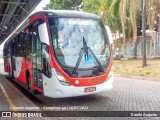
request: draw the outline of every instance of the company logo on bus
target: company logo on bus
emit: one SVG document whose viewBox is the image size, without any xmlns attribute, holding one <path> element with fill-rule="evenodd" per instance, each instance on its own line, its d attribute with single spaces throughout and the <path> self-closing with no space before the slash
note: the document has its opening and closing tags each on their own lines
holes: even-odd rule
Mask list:
<svg viewBox="0 0 160 120">
<path fill-rule="evenodd" d="M 88 82 L 89 84 L 99 82 L 103 80 L 102 78 L 92 78 L 94 79 L 89 79 Z"/>
</svg>

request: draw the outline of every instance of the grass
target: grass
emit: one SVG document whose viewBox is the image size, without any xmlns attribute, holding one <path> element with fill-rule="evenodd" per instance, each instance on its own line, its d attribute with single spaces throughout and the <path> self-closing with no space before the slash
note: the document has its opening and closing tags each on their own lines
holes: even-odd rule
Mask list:
<svg viewBox="0 0 160 120">
<path fill-rule="evenodd" d="M 129 76 L 135 76 L 149 78 L 159 79 L 160 81 L 160 60 L 147 60 L 147 64 L 148 66 L 144 68 L 142 68 L 142 60 L 115 60 L 113 61 L 114 73 L 117 74 Z"/>
</svg>

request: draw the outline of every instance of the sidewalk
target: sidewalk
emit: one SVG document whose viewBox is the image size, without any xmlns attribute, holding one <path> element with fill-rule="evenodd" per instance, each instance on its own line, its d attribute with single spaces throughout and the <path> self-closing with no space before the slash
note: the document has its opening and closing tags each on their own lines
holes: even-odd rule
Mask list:
<svg viewBox="0 0 160 120">
<path fill-rule="evenodd" d="M 118 74 L 114 74 L 114 76 L 119 77 L 123 77 L 130 78 L 134 79 L 143 80 L 153 81 L 160 82 L 160 79 L 152 78 L 143 77 L 135 76 L 130 76 Z"/>
</svg>

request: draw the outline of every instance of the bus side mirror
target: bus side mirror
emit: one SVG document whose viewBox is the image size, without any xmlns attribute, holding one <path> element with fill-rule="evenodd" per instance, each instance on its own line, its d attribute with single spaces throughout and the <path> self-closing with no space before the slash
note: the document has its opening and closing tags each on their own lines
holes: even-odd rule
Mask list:
<svg viewBox="0 0 160 120">
<path fill-rule="evenodd" d="M 107 34 L 110 44 L 114 43 L 113 42 L 113 39 L 111 31 L 109 27 L 105 25 L 105 27 Z"/>
<path fill-rule="evenodd" d="M 41 42 L 46 44 L 49 45 L 49 38 L 47 30 L 48 32 L 46 23 L 44 23 L 40 25 L 39 24 L 38 29 L 39 37 Z"/>
</svg>

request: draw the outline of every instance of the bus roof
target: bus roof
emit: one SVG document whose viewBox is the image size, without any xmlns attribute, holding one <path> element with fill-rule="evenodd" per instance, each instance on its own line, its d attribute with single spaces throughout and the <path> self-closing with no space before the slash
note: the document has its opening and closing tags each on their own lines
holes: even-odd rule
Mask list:
<svg viewBox="0 0 160 120">
<path fill-rule="evenodd" d="M 29 17 L 31 17 L 38 14 L 45 14 L 46 16 L 59 17 L 65 17 L 80 18 L 86 18 L 90 19 L 88 18 L 95 19 L 100 19 L 100 17 L 94 14 L 83 12 L 78 11 L 64 10 L 42 10 L 44 11 L 40 11 L 36 12 Z"/>
</svg>

